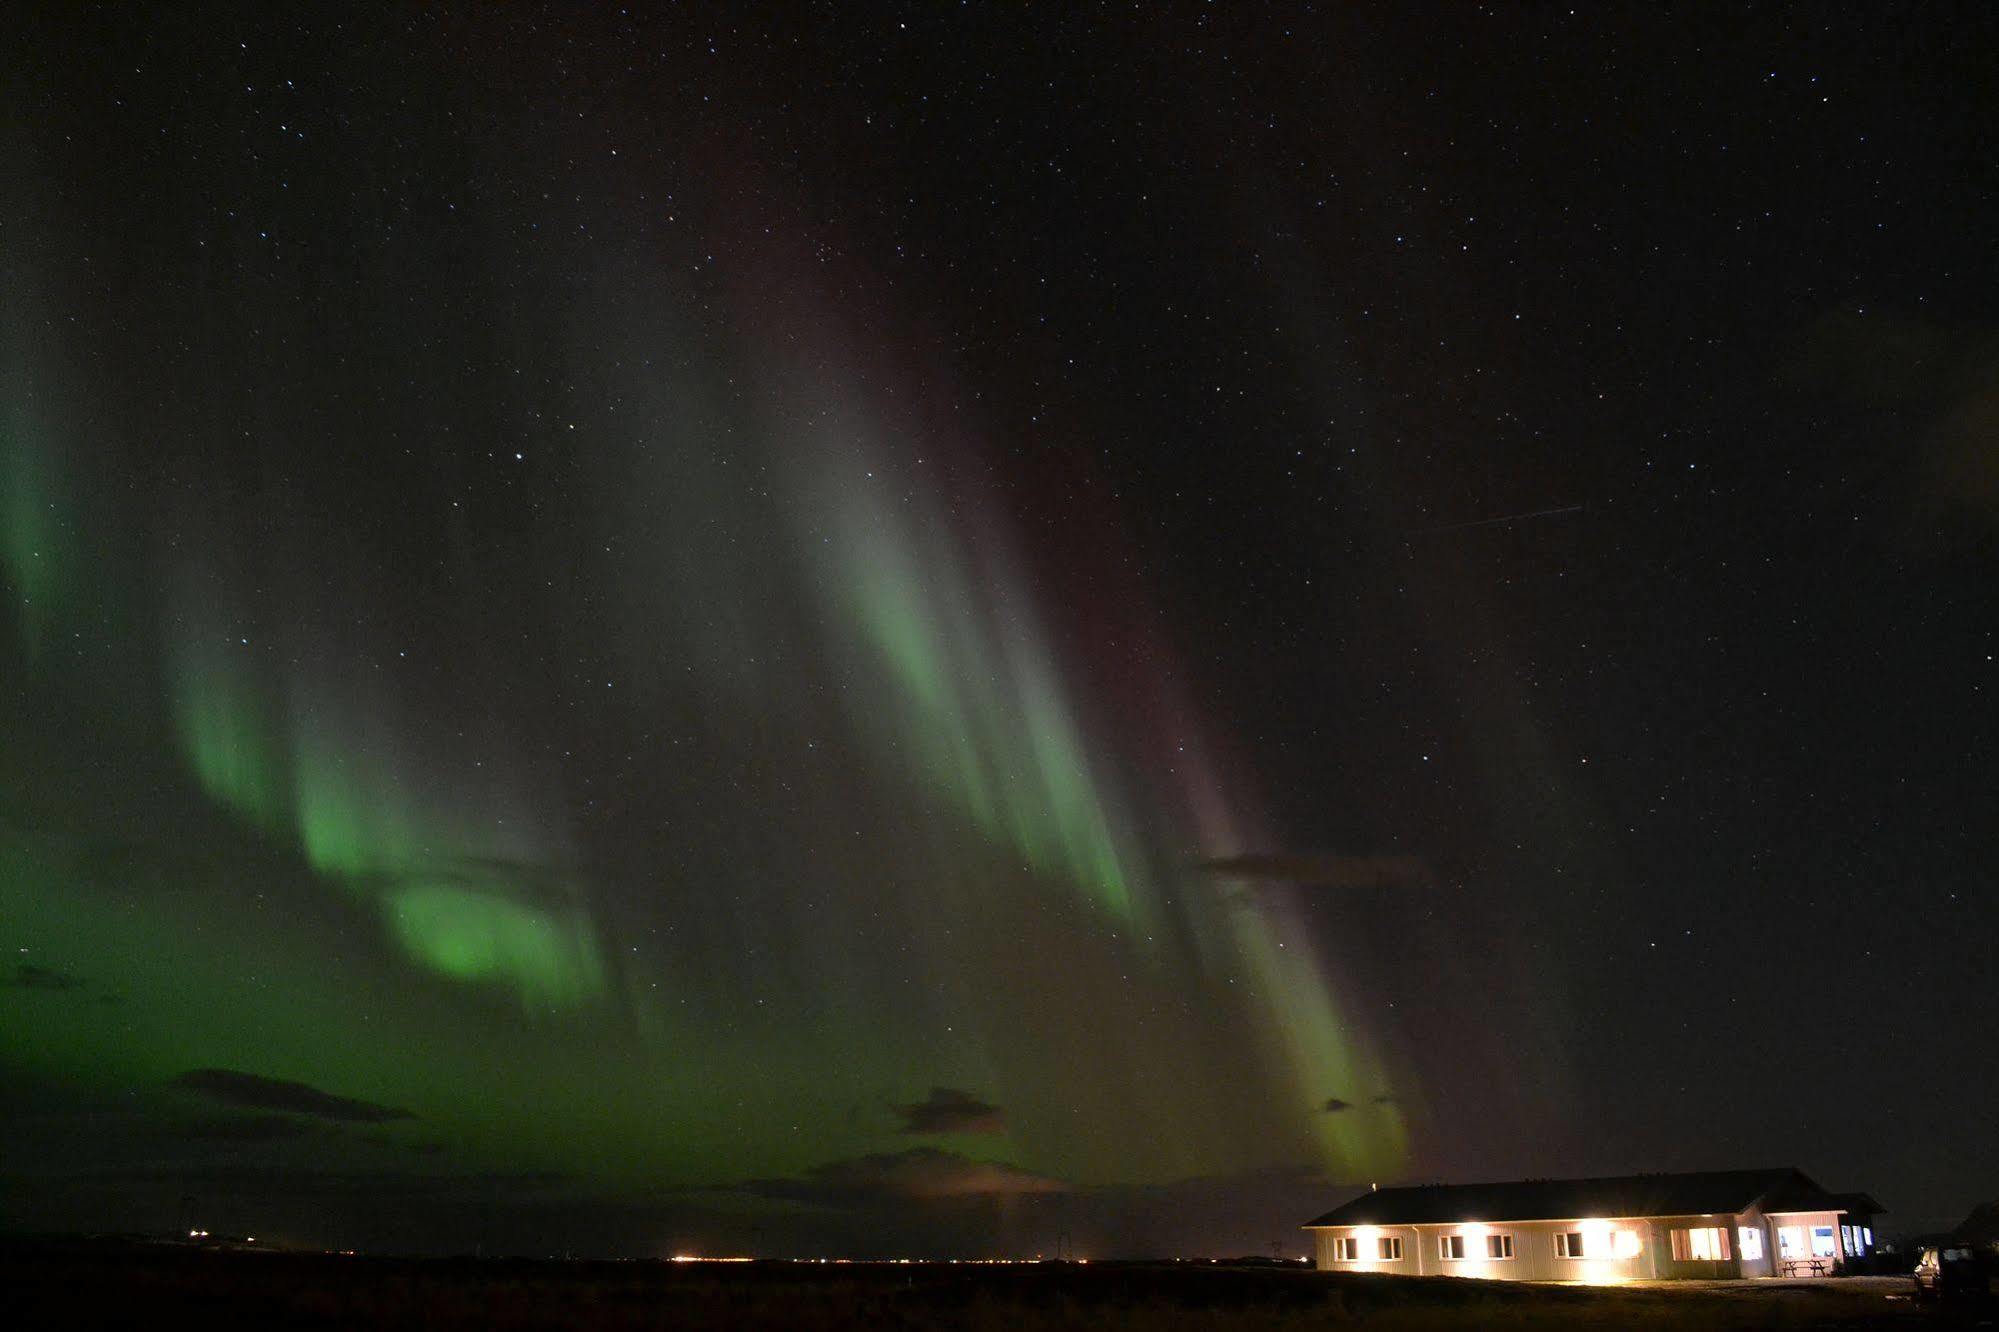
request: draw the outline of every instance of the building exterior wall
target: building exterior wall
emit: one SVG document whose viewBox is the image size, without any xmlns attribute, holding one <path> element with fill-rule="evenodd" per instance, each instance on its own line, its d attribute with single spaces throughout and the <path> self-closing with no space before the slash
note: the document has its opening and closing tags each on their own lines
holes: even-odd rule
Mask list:
<svg viewBox="0 0 1999 1332">
<path fill-rule="evenodd" d="M 1361 1272 L 1375 1272 L 1402 1275 L 1423 1275 L 1423 1270 L 1419 1265 L 1420 1227 L 1409 1226 L 1314 1227 L 1315 1263 L 1320 1269 Z M 1403 1244 L 1403 1258 L 1399 1261 L 1384 1261 L 1377 1258 L 1376 1241 L 1383 1236 L 1401 1237 Z M 1360 1244 L 1360 1257 L 1353 1261 L 1335 1259 L 1335 1237 L 1352 1237 Z"/>
<path fill-rule="evenodd" d="M 1568 1281 L 1602 1285 L 1635 1279 L 1716 1278 L 1782 1275 L 1777 1253 L 1776 1224 L 1800 1226 L 1808 1253 L 1811 1226 L 1838 1225 L 1837 1214 L 1800 1214 L 1769 1218 L 1754 1212 L 1700 1216 L 1313 1228 L 1316 1267 L 1322 1270 L 1531 1281 Z M 1718 1259 L 1675 1259 L 1673 1231 L 1714 1228 L 1726 1234 L 1728 1257 Z M 1404 1244 L 1400 1261 L 1384 1261 L 1377 1256 L 1376 1243 L 1383 1236 L 1399 1236 Z M 1582 1234 L 1583 1258 L 1562 1257 L 1557 1250 L 1557 1235 Z M 1488 1236 L 1511 1235 L 1514 1257 L 1495 1259 L 1488 1256 Z M 1350 1262 L 1336 1258 L 1334 1240 L 1350 1236 L 1359 1243 L 1360 1257 Z M 1440 1237 L 1463 1235 L 1465 1258 L 1443 1258 Z M 1756 1259 L 1744 1259 L 1743 1230 L 1757 1231 L 1761 1253 Z"/>
<path fill-rule="evenodd" d="M 1650 1219 L 1430 1224 L 1407 1226 L 1314 1227 L 1316 1265 L 1322 1270 L 1514 1280 L 1607 1283 L 1654 1276 L 1663 1235 Z M 1403 1259 L 1399 1262 L 1385 1262 L 1376 1257 L 1375 1242 L 1384 1234 L 1403 1237 Z M 1558 1256 L 1556 1236 L 1566 1233 L 1583 1235 L 1584 1258 Z M 1334 1258 L 1334 1238 L 1351 1235 L 1360 1242 L 1360 1258 L 1350 1262 Z M 1495 1259 L 1488 1256 L 1488 1237 L 1495 1235 L 1512 1236 L 1514 1257 Z M 1463 1235 L 1465 1258 L 1446 1259 L 1440 1255 L 1440 1237 Z M 1620 1242 L 1619 1233 L 1633 1237 Z"/>
<path fill-rule="evenodd" d="M 1659 1239 L 1657 1276 L 1668 1279 L 1717 1279 L 1734 1278 L 1752 1274 L 1743 1268 L 1741 1232 L 1746 1222 L 1743 1214 L 1705 1214 L 1653 1219 Z M 1720 1230 L 1726 1238 L 1727 1258 L 1681 1259 L 1675 1257 L 1674 1232 L 1697 1228 Z"/>
<path fill-rule="evenodd" d="M 1839 1230 L 1842 1214 L 1833 1211 L 1794 1213 L 1771 1213 L 1768 1218 L 1772 1256 L 1776 1264 L 1775 1271 L 1780 1275 L 1784 1273 L 1784 1262 L 1790 1258 L 1808 1259 L 1817 1256 L 1830 1263 L 1843 1261 L 1839 1255 Z M 1820 1228 L 1831 1228 L 1833 1252 L 1830 1256 L 1813 1253 L 1813 1231 Z M 1802 1250 L 1795 1254 L 1785 1254 L 1781 1250 L 1784 1229 L 1796 1229 Z"/>
<path fill-rule="evenodd" d="M 1769 1221 L 1760 1210 L 1753 1208 L 1735 1218 L 1736 1254 L 1741 1275 L 1745 1277 L 1766 1277 L 1780 1274 L 1776 1263 L 1776 1234 Z M 1760 1255 L 1753 1259 L 1747 1257 L 1740 1238 L 1745 1230 L 1757 1232 Z"/>
</svg>

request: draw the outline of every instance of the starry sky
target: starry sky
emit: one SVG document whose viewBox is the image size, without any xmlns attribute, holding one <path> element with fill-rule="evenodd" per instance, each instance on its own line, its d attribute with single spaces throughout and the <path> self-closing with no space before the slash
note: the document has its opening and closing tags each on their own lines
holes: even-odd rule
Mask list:
<svg viewBox="0 0 1999 1332">
<path fill-rule="evenodd" d="M 1999 500 L 1999 291 L 1990 10 L 1306 5 L 1139 9 L 801 5 L 764 17 L 610 6 L 45 6 L 24 8 L 0 86 L 0 1225 L 140 1232 L 189 1223 L 309 1244 L 441 1251 L 981 1255 L 1302 1252 L 1294 1226 L 1370 1182 L 1788 1165 L 1880 1197 L 1906 1230 L 1942 1228 L 1999 1184 L 1986 1116 L 1999 1088 L 1992 797 Z"/>
</svg>

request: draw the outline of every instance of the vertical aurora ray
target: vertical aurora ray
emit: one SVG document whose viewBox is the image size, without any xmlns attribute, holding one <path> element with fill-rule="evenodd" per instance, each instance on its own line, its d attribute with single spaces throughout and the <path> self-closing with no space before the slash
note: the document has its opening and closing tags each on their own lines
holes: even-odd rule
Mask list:
<svg viewBox="0 0 1999 1332">
<path fill-rule="evenodd" d="M 1408 1161 L 1409 1139 L 1404 1109 L 1415 1089 L 1392 1083 L 1388 1068 L 1370 1047 L 1363 1021 L 1342 1009 L 1338 985 L 1315 944 L 1316 932 L 1293 885 L 1270 882 L 1251 896 L 1209 883 L 1185 888 L 1206 969 L 1242 975 L 1254 1013 L 1251 1028 L 1283 1097 L 1306 1112 L 1321 1160 L 1331 1166 L 1392 1175 Z M 1159 767 L 1174 774 L 1194 858 L 1204 862 L 1232 856 L 1264 841 L 1250 783 L 1237 774 L 1227 781 L 1181 684 L 1160 665 L 1172 659 L 1164 643 L 1153 642 L 1141 656 L 1152 665 L 1143 688 L 1162 734 L 1172 738 L 1170 763 L 1163 755 Z M 1318 1109 L 1334 1096 L 1349 1106 L 1336 1115 Z"/>
<path fill-rule="evenodd" d="M 1126 869 L 1133 853 L 1120 850 L 1106 813 L 1107 803 L 1091 773 L 1080 733 L 1047 656 L 1032 650 L 1032 644 L 1016 639 L 1008 654 L 1012 677 L 1017 690 L 1027 752 L 1046 817 L 1039 821 L 1054 838 L 1053 847 L 1043 847 L 1042 865 L 1052 863 L 1073 880 L 1086 886 L 1102 909 L 1129 920 L 1135 917 L 1132 885 Z"/>
<path fill-rule="evenodd" d="M 441 974 L 466 982 L 498 982 L 512 987 L 525 1003 L 554 1009 L 580 1006 L 603 993 L 605 979 L 588 919 L 576 906 L 554 909 L 511 898 L 510 886 L 493 874 L 454 882 L 427 881 L 418 871 L 400 879 L 388 890 L 383 907 L 394 936 L 407 952 Z"/>
<path fill-rule="evenodd" d="M 477 814 L 453 818 L 426 806 L 400 736 L 402 711 L 393 701 L 310 680 L 296 667 L 283 698 L 263 680 L 251 639 L 223 628 L 224 618 L 244 625 L 257 620 L 232 579 L 182 572 L 166 654 L 170 712 L 184 762 L 207 796 L 280 845 L 292 845 L 322 881 L 371 906 L 387 938 L 410 960 L 435 974 L 466 984 L 506 988 L 531 1012 L 576 1008 L 603 995 L 607 983 L 590 919 L 574 888 L 535 868 L 532 836 L 495 837 Z"/>
<path fill-rule="evenodd" d="M 382 757 L 378 735 L 375 744 L 356 744 L 354 732 L 333 719 L 322 703 L 295 722 L 292 745 L 296 765 L 294 815 L 297 840 L 308 862 L 321 873 L 357 880 L 390 872 L 420 860 L 428 849 L 410 800 L 392 760 Z"/>
<path fill-rule="evenodd" d="M 839 353 L 824 349 L 788 364 L 767 390 L 788 409 L 770 423 L 790 484 L 784 495 L 802 582 L 814 599 L 851 731 L 883 776 L 899 774 L 940 846 L 961 845 L 969 832 L 1026 873 L 1025 885 L 1087 911 L 1042 917 L 1034 930 L 1065 920 L 1070 994 L 1092 996 L 1070 1019 L 1090 1028 L 1120 1013 L 1122 1048 L 1101 1050 L 1105 1080 L 1144 1088 L 1157 1068 L 1225 1029 L 1234 1048 L 1201 1055 L 1218 1066 L 1253 1051 L 1228 1077 L 1249 1077 L 1227 1096 L 1194 1095 L 1151 1106 L 1152 1158 L 1275 1160 L 1292 1150 L 1334 1168 L 1392 1175 L 1408 1152 L 1400 1098 L 1310 941 L 1313 926 L 1283 893 L 1252 909 L 1187 866 L 1238 842 L 1243 792 L 1225 794 L 1195 754 L 1150 754 L 1152 768 L 1213 785 L 1207 810 L 1185 789 L 1178 809 L 1135 799 L 1134 763 L 1147 761 L 1101 722 L 1102 709 L 1036 602 L 1047 592 L 1016 563 L 1012 530 L 966 440 L 924 429 L 899 393 L 880 394 L 838 377 Z M 938 905 L 919 908 L 956 918 L 958 894 L 996 892 L 999 918 L 1034 912 L 963 855 L 927 866 Z M 1031 1099 L 1039 1056 L 1005 1031 L 985 1030 L 973 1050 L 1015 1100 Z M 1200 995 L 1191 1027 L 1164 1020 L 1156 999 L 1130 1008 L 1134 990 L 1157 985 L 1163 994 Z M 1140 678 L 1101 682 L 1120 691 L 1178 697 L 1161 666 L 1145 666 Z M 1221 1147 L 1246 1122 L 1261 1124 L 1264 1142 Z M 1363 1106 L 1336 1116 L 1321 1108 L 1339 1093 Z M 1205 1115 L 1226 1102 L 1237 1117 L 1232 1125 Z M 770 345 L 801 341 L 773 329 Z M 1172 660 L 1157 644 L 1145 662 Z M 1070 587 L 1093 586 L 1086 571 Z"/>
<path fill-rule="evenodd" d="M 217 801 L 261 829 L 278 831 L 290 806 L 287 763 L 274 728 L 253 688 L 220 662 L 206 667 L 183 664 L 177 672 L 173 702 L 174 716 L 185 756 L 202 788 Z"/>
<path fill-rule="evenodd" d="M 1290 1091 L 1300 1106 L 1315 1106 L 1340 1091 L 1357 1103 L 1339 1114 L 1316 1113 L 1310 1118 L 1324 1161 L 1392 1174 L 1407 1160 L 1408 1139 L 1402 1111 L 1395 1097 L 1383 1100 L 1388 1085 L 1382 1068 L 1361 1042 L 1356 1021 L 1339 1013 L 1330 983 L 1287 888 L 1266 893 L 1275 901 L 1233 913 L 1230 928 L 1265 1019 L 1255 1026 L 1263 1042 L 1275 1046 L 1276 1065 L 1286 1071 Z"/>
<path fill-rule="evenodd" d="M 265 834 L 282 835 L 288 827 L 292 803 L 290 756 L 276 702 L 258 667 L 262 644 L 253 649 L 242 627 L 248 620 L 228 580 L 198 575 L 183 570 L 170 601 L 174 608 L 165 653 L 169 712 L 183 757 L 205 793 Z M 223 623 L 225 615 L 234 616 L 235 632 Z"/>
<path fill-rule="evenodd" d="M 1039 875 L 1071 885 L 1107 917 L 1127 924 L 1139 922 L 1145 910 L 1129 876 L 1133 853 L 1122 841 L 1042 628 L 1012 576 L 996 536 L 978 550 L 952 535 L 941 506 L 923 490 L 890 499 L 851 452 L 827 448 L 801 486 L 798 522 L 811 577 L 849 630 L 845 638 L 876 686 L 856 693 L 855 725 L 888 762 L 907 765 L 920 791 L 1011 848 Z"/>
<path fill-rule="evenodd" d="M 593 927 L 574 890 L 522 858 L 533 840 L 517 835 L 503 839 L 474 832 L 474 818 L 453 818 L 426 808 L 383 720 L 395 714 L 387 704 L 372 705 L 373 726 L 329 698 L 324 688 L 300 691 L 293 751 L 297 756 L 295 823 L 299 843 L 312 868 L 376 903 L 390 936 L 409 957 L 437 974 L 462 982 L 505 986 L 529 1009 L 572 1009 L 601 997 L 607 985 Z"/>
<path fill-rule="evenodd" d="M 786 359 L 790 339 L 752 307 L 709 317 L 673 281 L 648 282 L 649 250 L 633 281 L 564 294 L 573 376 L 524 377 L 503 411 L 436 381 L 349 370 L 346 347 L 273 339 L 206 405 L 160 407 L 166 461 L 199 506 L 159 531 L 159 569 L 118 571 L 137 596 L 157 594 L 161 636 L 135 653 L 160 713 L 145 761 L 171 792 L 87 787 L 117 822 L 154 801 L 225 851 L 148 877 L 173 829 L 96 874 L 37 834 L 20 839 L 34 868 L 0 895 L 50 954 L 86 935 L 144 1018 L 118 1030 L 104 1013 L 67 1013 L 62 1058 L 158 1081 L 190 1066 L 238 1066 L 411 1106 L 462 1158 L 709 1189 L 915 1146 L 892 1112 L 935 1084 L 962 1087 L 1005 1107 L 1006 1131 L 950 1138 L 951 1149 L 1089 1184 L 1144 1184 L 1308 1161 L 1393 1169 L 1403 1145 L 1395 1109 L 1317 1115 L 1330 1091 L 1383 1085 L 1359 1018 L 1345 1010 L 1300 911 L 1242 909 L 1188 865 L 1202 853 L 1244 848 L 1241 789 L 1211 825 L 1159 773 L 1177 762 L 1112 717 L 1109 702 L 1150 682 L 1090 676 L 1063 611 L 1095 581 L 1052 582 L 964 428 L 911 427 L 899 405 L 918 376 L 834 375 Z M 11 425 L 5 461 L 35 483 L 7 495 L 5 573 L 48 606 L 64 601 L 67 483 L 85 514 L 132 511 L 90 467 L 55 475 Z M 84 726 L 75 738 L 105 775 L 134 757 Z M 442 318 L 432 344 L 453 364 L 478 341 Z M 541 356 L 541 310 L 495 340 Z M 234 431 L 241 393 L 282 448 Z M 357 304 L 348 331 L 401 336 Z M 624 319 L 633 344 L 608 350 L 604 330 Z"/>
</svg>

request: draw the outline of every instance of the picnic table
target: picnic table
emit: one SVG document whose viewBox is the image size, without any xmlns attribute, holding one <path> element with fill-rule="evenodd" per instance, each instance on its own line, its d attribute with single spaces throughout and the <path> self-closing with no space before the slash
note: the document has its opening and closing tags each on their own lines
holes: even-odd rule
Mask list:
<svg viewBox="0 0 1999 1332">
<path fill-rule="evenodd" d="M 1794 1259 L 1785 1260 L 1783 1264 L 1787 1276 L 1798 1276 L 1802 1270 L 1814 1275 L 1824 1276 L 1830 1272 L 1831 1260 L 1822 1257 Z"/>
</svg>

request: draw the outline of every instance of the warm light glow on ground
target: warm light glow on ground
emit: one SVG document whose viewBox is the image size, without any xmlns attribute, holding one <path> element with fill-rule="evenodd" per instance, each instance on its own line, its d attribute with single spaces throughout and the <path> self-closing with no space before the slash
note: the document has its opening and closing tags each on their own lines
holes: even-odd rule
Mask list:
<svg viewBox="0 0 1999 1332">
<path fill-rule="evenodd" d="M 678 1264 L 703 1263 L 748 1263 L 756 1260 L 745 1256 L 712 1257 L 684 1254 L 672 1255 L 671 1262 Z"/>
</svg>

